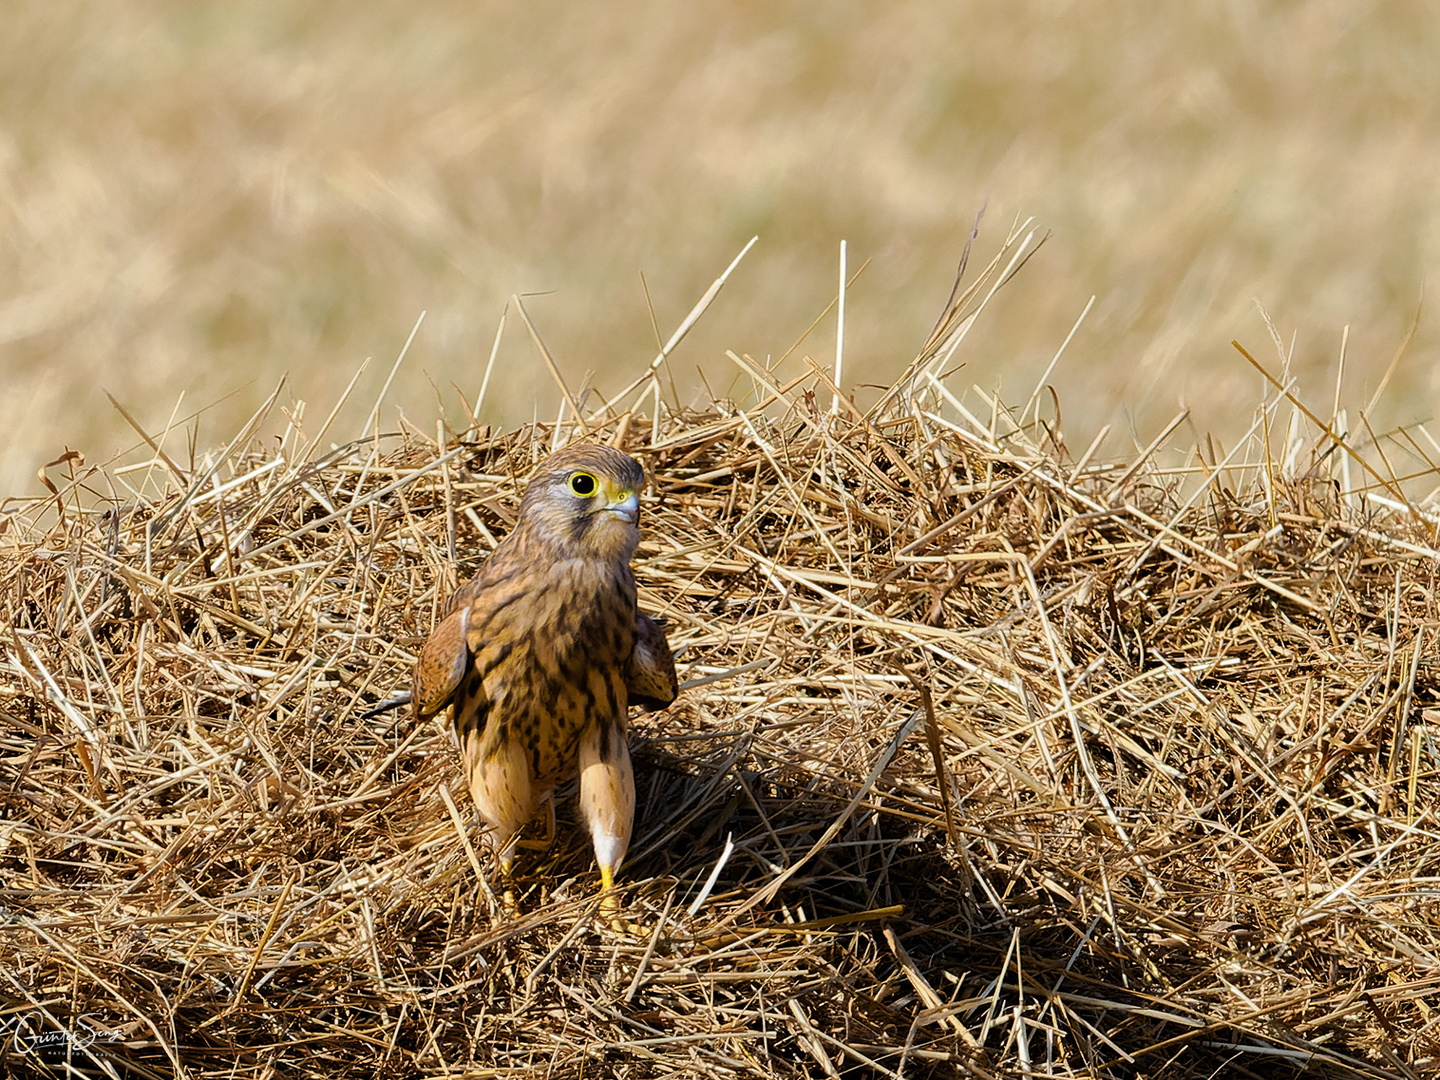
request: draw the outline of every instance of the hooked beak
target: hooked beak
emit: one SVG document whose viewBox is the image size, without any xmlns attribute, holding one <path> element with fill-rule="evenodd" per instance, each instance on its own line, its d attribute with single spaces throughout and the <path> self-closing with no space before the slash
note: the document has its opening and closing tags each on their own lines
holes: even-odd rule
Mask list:
<svg viewBox="0 0 1440 1080">
<path fill-rule="evenodd" d="M 615 514 L 631 524 L 635 524 L 638 520 L 639 510 L 639 503 L 637 494 L 633 492 L 616 492 L 614 498 L 605 505 L 604 509 Z"/>
</svg>

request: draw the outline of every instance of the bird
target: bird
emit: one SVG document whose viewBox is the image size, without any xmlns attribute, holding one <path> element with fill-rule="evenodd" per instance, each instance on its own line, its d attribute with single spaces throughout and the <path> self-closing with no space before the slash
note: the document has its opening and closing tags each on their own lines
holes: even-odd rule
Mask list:
<svg viewBox="0 0 1440 1080">
<path fill-rule="evenodd" d="M 416 658 L 410 697 L 417 723 L 448 709 L 478 814 L 490 827 L 490 841 L 506 881 L 510 879 L 518 835 L 559 784 L 579 776 L 579 801 L 599 868 L 602 904 L 616 912 L 615 877 L 629 846 L 635 810 L 635 784 L 627 742 L 629 705 L 663 709 L 679 694 L 674 661 L 662 623 L 639 610 L 631 561 L 639 541 L 639 492 L 644 484 L 644 469 L 633 457 L 604 444 L 580 442 L 555 452 L 536 468 L 522 497 L 516 526 L 493 550 L 477 575 L 455 592 Z"/>
</svg>

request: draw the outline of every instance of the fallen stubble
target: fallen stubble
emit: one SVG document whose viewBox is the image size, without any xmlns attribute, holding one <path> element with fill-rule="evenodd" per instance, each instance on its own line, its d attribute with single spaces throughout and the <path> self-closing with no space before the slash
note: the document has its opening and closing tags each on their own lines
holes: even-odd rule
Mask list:
<svg viewBox="0 0 1440 1080">
<path fill-rule="evenodd" d="M 783 378 L 751 357 L 733 357 L 755 394 L 679 412 L 651 379 L 586 421 L 643 460 L 652 481 L 637 567 L 642 607 L 666 617 L 689 689 L 672 709 L 635 720 L 639 822 L 622 883 L 633 939 L 597 922 L 588 848 L 564 799 L 556 842 L 520 856 L 520 916 L 492 924 L 476 888 L 484 857 L 444 726 L 360 713 L 402 686 L 444 595 L 473 570 L 510 526 L 525 474 L 573 426 L 374 436 L 316 457 L 296 419 L 266 448 L 239 438 L 212 460 L 103 471 L 68 461 L 47 497 L 7 507 L 0 584 L 7 634 L 0 697 L 0 979 L 9 1066 L 23 1068 L 23 1030 L 119 1032 L 72 1056 L 143 1076 L 1167 1076 L 1260 1075 L 1415 1076 L 1435 1067 L 1440 966 L 1440 730 L 1435 719 L 1435 525 L 1385 493 L 1341 490 L 1333 435 L 1277 422 L 1288 388 L 1260 404 L 1251 437 L 1230 452 L 1175 454 L 1161 438 L 1125 460 L 1069 451 L 1057 419 L 957 400 L 941 374 L 978 304 L 1009 267 L 998 257 L 948 311 L 926 352 L 868 414 L 835 395 L 825 372 Z"/>
</svg>

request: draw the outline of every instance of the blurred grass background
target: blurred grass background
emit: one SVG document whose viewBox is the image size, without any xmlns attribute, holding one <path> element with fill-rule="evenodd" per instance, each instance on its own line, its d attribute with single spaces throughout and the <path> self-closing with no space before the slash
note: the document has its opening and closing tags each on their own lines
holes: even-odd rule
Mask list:
<svg viewBox="0 0 1440 1080">
<path fill-rule="evenodd" d="M 1328 412 L 1342 328 L 1350 324 L 1346 401 L 1365 403 L 1412 323 L 1436 255 L 1440 25 L 1428 4 L 1308 0 L 1177 5 L 1114 2 L 664 3 L 334 3 L 13 0 L 0 42 L 0 352 L 9 420 L 0 436 L 0 495 L 36 491 L 35 469 L 70 445 L 98 462 L 137 441 L 101 391 L 108 388 L 148 429 L 217 401 L 198 421 L 200 450 L 228 440 L 286 372 L 313 433 L 364 358 L 374 357 L 335 436 L 356 436 L 420 310 L 429 314 L 386 402 L 432 431 L 438 391 L 452 420 L 461 417 L 452 380 L 473 400 L 502 310 L 512 292 L 544 292 L 526 305 L 573 387 L 589 372 L 615 390 L 657 351 L 639 275 L 643 270 L 664 337 L 754 233 L 761 240 L 673 361 L 684 392 L 699 391 L 698 364 L 720 391 L 734 373 L 722 350 L 779 357 L 833 297 L 839 240 L 848 240 L 851 268 L 874 261 L 847 297 L 846 382 L 890 381 L 921 345 L 944 301 L 973 216 L 989 200 L 975 257 L 988 260 L 1016 215 L 1033 215 L 1053 236 L 975 328 L 952 386 L 977 382 L 1023 400 L 1093 293 L 1098 302 L 1054 376 L 1072 445 L 1115 419 L 1147 437 L 1184 402 L 1198 430 L 1233 434 L 1249 422 L 1261 381 L 1227 344 L 1235 336 L 1277 369 L 1255 298 L 1294 341 L 1300 393 Z M 522 326 L 512 317 L 481 419 L 511 423 L 554 414 L 557 394 Z M 1377 425 L 1426 420 L 1437 390 L 1435 320 L 1426 315 L 1375 417 Z M 833 318 L 801 350 L 833 359 Z"/>
</svg>

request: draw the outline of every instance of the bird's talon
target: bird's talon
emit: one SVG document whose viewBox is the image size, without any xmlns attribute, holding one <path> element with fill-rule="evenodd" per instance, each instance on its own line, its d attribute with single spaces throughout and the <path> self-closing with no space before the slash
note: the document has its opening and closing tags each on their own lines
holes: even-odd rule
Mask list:
<svg viewBox="0 0 1440 1080">
<path fill-rule="evenodd" d="M 634 937 L 639 936 L 639 929 L 624 918 L 621 913 L 620 897 L 615 885 L 612 872 L 609 867 L 602 866 L 600 870 L 601 878 L 601 893 L 598 911 L 601 918 L 606 921 L 615 933 L 623 936 Z"/>
</svg>

